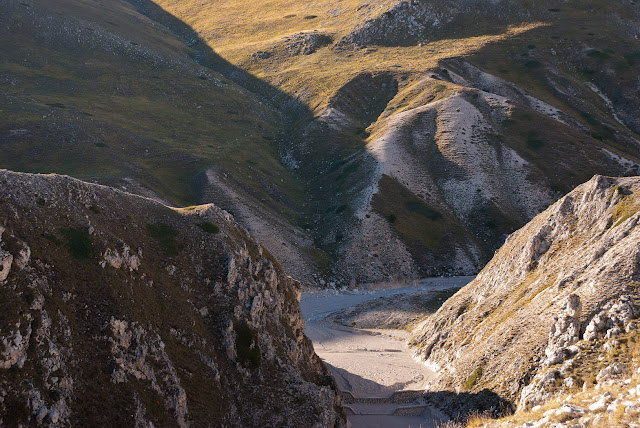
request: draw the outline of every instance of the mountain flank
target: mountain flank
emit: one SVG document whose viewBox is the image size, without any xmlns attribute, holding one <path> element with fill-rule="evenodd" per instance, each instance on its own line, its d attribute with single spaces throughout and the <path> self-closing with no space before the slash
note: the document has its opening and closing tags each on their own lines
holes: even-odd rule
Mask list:
<svg viewBox="0 0 640 428">
<path fill-rule="evenodd" d="M 517 405 L 520 412 L 539 408 L 560 394 L 570 394 L 596 387 L 602 391 L 611 379 L 624 380 L 634 376 L 640 364 L 638 357 L 639 337 L 637 319 L 640 315 L 640 252 L 638 243 L 640 239 L 640 181 L 639 177 L 619 178 L 596 176 L 588 182 L 575 189 L 511 236 L 474 281 L 464 287 L 415 330 L 411 343 L 415 348 L 415 355 L 438 372 L 438 377 L 428 386 L 427 391 L 451 390 L 475 392 L 488 389 Z"/>
<path fill-rule="evenodd" d="M 281 261 L 287 272 L 307 284 L 344 285 L 415 277 L 477 273 L 511 234 L 559 198 L 594 175 L 637 176 L 640 157 L 638 77 L 640 73 L 640 13 L 635 3 L 589 1 L 503 1 L 449 0 L 437 3 L 419 0 L 329 0 L 318 4 L 294 0 L 219 1 L 115 0 L 104 5 L 96 0 L 58 0 L 50 2 L 7 0 L 1 20 L 0 41 L 6 47 L 0 71 L 6 89 L 0 97 L 0 143 L 3 149 L 0 167 L 27 172 L 56 172 L 117 187 L 179 205 L 214 202 L 229 212 Z"/>
<path fill-rule="evenodd" d="M 276 260 L 224 211 L 212 204 L 176 209 L 142 197 L 63 176 L 22 174 L 1 170 L 0 175 L 0 351 L 0 426 L 58 426 L 65 425 L 142 426 L 241 426 L 338 427 L 346 425 L 332 379 L 303 333 L 304 326 L 299 307 L 300 284 L 285 275 Z"/>
<path fill-rule="evenodd" d="M 617 176 L 638 174 L 640 143 L 635 115 L 638 108 L 638 10 L 633 4 L 571 1 L 561 4 L 523 0 L 515 2 L 431 1 L 330 1 L 319 4 L 279 0 L 247 2 L 184 2 L 157 0 L 162 9 L 187 24 L 191 31 L 179 33 L 187 40 L 196 40 L 239 68 L 253 74 L 307 107 L 307 111 L 283 110 L 290 124 L 279 143 L 283 161 L 305 186 L 304 227 L 317 250 L 315 259 L 322 273 L 311 280 L 317 284 L 327 274 L 338 283 L 366 282 L 389 278 L 478 272 L 509 235 L 566 193 L 595 174 Z M 207 185 L 215 188 L 221 181 L 213 178 Z"/>
</svg>

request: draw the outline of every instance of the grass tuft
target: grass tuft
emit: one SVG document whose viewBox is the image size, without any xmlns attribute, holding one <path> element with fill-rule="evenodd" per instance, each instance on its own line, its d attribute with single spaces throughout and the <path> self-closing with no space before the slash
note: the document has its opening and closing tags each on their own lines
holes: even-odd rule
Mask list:
<svg viewBox="0 0 640 428">
<path fill-rule="evenodd" d="M 640 210 L 640 206 L 633 196 L 634 195 L 626 195 L 628 196 L 623 196 L 614 209 L 612 218 L 613 224 L 613 228 L 618 226 L 635 214 Z M 618 193 L 622 194 L 620 188 L 616 188 L 615 191 Z"/>
<path fill-rule="evenodd" d="M 236 350 L 238 359 L 243 366 L 251 368 L 257 368 L 260 364 L 260 354 L 257 337 L 257 333 L 244 321 L 240 322 L 234 323 L 234 329 L 236 333 Z"/>
<path fill-rule="evenodd" d="M 479 367 L 474 370 L 474 371 L 465 382 L 463 386 L 464 390 L 471 390 L 476 384 L 482 375 L 482 369 Z"/>
<path fill-rule="evenodd" d="M 210 222 L 204 222 L 197 225 L 205 232 L 209 233 L 216 234 L 220 232 L 220 228 L 216 225 Z"/>
</svg>

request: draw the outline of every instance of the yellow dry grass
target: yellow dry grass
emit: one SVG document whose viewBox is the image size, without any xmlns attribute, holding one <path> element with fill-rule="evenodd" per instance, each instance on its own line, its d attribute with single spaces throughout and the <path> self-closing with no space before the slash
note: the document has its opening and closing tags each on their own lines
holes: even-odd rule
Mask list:
<svg viewBox="0 0 640 428">
<path fill-rule="evenodd" d="M 330 1 L 315 6 L 298 0 L 274 0 L 202 2 L 167 0 L 156 0 L 157 4 L 192 27 L 202 39 L 223 58 L 308 104 L 312 111 L 321 112 L 337 90 L 359 73 L 377 73 L 389 71 L 406 76 L 420 74 L 438 65 L 438 61 L 446 58 L 466 56 L 477 52 L 489 44 L 507 40 L 545 25 L 541 22 L 524 23 L 509 27 L 502 34 L 490 34 L 466 38 L 437 40 L 420 46 L 398 47 L 377 47 L 361 50 L 337 50 L 329 46 L 323 47 L 312 55 L 300 55 L 285 57 L 275 55 L 267 59 L 257 60 L 250 58 L 253 53 L 271 49 L 285 37 L 296 33 L 316 30 L 337 40 L 349 32 L 359 24 L 380 14 L 398 1 L 384 0 L 376 4 L 375 8 L 358 10 L 359 0 Z"/>
</svg>

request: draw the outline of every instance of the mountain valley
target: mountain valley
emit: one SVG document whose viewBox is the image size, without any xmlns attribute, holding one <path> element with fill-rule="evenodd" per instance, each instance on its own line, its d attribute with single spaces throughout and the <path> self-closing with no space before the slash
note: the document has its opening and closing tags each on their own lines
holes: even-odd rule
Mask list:
<svg viewBox="0 0 640 428">
<path fill-rule="evenodd" d="M 423 1 L 397 2 L 332 1 L 316 5 L 289 1 L 215 2 L 131 0 L 111 2 L 107 9 L 95 2 L 58 1 L 48 4 L 7 1 L 2 37 L 7 48 L 2 74 L 7 88 L 3 100 L 3 167 L 30 172 L 54 172 L 111 185 L 180 205 L 215 201 L 234 216 L 281 260 L 287 272 L 308 283 L 333 282 L 342 284 L 444 274 L 476 274 L 506 237 L 569 190 L 595 174 L 636 175 L 638 163 L 637 80 L 638 72 L 637 7 L 619 2 L 598 9 L 599 3 L 568 2 L 561 8 L 535 2 L 497 2 L 471 23 L 468 17 L 479 2 L 448 2 L 435 6 Z"/>
<path fill-rule="evenodd" d="M 0 426 L 273 427 L 640 427 L 640 318 L 638 222 L 640 216 L 640 5 L 635 1 L 326 0 L 314 3 L 297 0 L 2 0 L 0 14 Z"/>
</svg>

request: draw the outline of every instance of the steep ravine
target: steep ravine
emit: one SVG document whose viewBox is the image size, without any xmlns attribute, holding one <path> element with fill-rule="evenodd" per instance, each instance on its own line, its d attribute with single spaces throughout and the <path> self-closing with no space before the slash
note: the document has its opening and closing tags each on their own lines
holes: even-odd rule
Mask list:
<svg viewBox="0 0 640 428">
<path fill-rule="evenodd" d="M 284 274 L 280 266 L 230 215 L 212 204 L 182 209 L 171 208 L 154 201 L 103 186 L 85 183 L 65 176 L 20 174 L 0 169 L 0 421 L 1 426 L 115 426 L 340 427 L 346 425 L 333 382 L 303 332 L 304 325 L 299 306 L 300 286 Z"/>
</svg>

